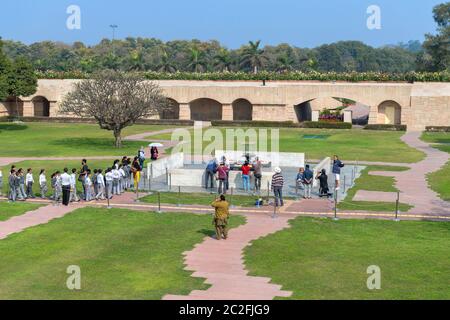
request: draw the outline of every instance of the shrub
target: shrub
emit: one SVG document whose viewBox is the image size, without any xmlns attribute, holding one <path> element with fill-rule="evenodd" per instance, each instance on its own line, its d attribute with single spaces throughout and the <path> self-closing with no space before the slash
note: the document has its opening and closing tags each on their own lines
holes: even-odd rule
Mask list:
<svg viewBox="0 0 450 320">
<path fill-rule="evenodd" d="M 236 127 L 234 126 L 241 127 L 299 127 L 299 124 L 292 121 L 232 121 L 218 120 L 214 120 L 216 121 L 211 121 L 211 125 L 213 126 L 226 127 Z"/>
<path fill-rule="evenodd" d="M 364 127 L 365 130 L 375 130 L 394 131 L 405 131 L 407 130 L 407 126 L 405 125 L 400 125 L 382 124 L 369 124 Z"/>
<path fill-rule="evenodd" d="M 450 126 L 428 126 L 424 129 L 428 132 L 450 132 Z"/>
<path fill-rule="evenodd" d="M 301 123 L 301 126 L 305 128 L 313 128 L 334 129 L 349 129 L 353 128 L 351 123 L 341 122 L 336 122 L 322 121 L 316 122 L 310 121 L 306 121 Z"/>
</svg>

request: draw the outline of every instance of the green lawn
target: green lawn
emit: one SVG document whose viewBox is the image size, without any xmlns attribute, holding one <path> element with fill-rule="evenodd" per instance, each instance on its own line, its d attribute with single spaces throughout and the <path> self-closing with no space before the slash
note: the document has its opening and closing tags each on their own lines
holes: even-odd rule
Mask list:
<svg viewBox="0 0 450 320">
<path fill-rule="evenodd" d="M 361 175 L 357 180 L 356 178 L 354 187 L 348 190 L 346 198 L 338 204 L 338 208 L 342 210 L 361 211 L 395 212 L 396 207 L 396 203 L 362 201 L 353 201 L 353 199 L 358 190 L 393 192 L 398 192 L 394 185 L 394 178 L 390 177 L 369 175 L 369 171 L 404 171 L 409 169 L 407 167 L 379 166 L 371 165 L 362 170 Z M 411 206 L 406 204 L 400 203 L 399 206 L 400 211 L 404 212 L 409 210 Z"/>
<path fill-rule="evenodd" d="M 105 209 L 84 208 L 40 226 L 31 228 L 0 241 L 0 250 L 2 254 L 0 268 L 0 299 L 159 299 L 166 294 L 188 294 L 191 290 L 208 288 L 202 279 L 190 277 L 190 272 L 184 270 L 182 252 L 191 249 L 207 235 L 213 235 L 212 217 L 208 215 L 181 214 L 169 213 L 159 214 L 118 209 L 109 210 Z M 67 290 L 66 281 L 69 276 L 66 272 L 69 265 L 78 265 L 81 270 L 81 291 Z M 231 227 L 243 223 L 243 217 L 231 217 Z"/>
<path fill-rule="evenodd" d="M 292 299 L 450 299 L 449 273 L 450 259 L 448 252 L 450 245 L 450 222 L 403 221 L 399 223 L 379 220 L 341 220 L 336 222 L 330 219 L 298 218 L 291 222 L 291 228 L 255 241 L 245 251 L 246 265 L 251 275 L 258 276 L 271 277 L 273 283 L 283 285 L 283 289 L 293 291 Z M 369 276 L 366 272 L 370 265 L 378 265 L 381 269 L 381 290 L 369 290 L 365 284 Z"/>
<path fill-rule="evenodd" d="M 166 204 L 194 205 L 209 205 L 217 198 L 217 194 L 199 193 L 181 193 L 181 196 L 179 197 L 177 192 L 161 192 L 160 195 L 161 199 L 161 203 Z M 251 207 L 255 206 L 255 203 L 259 196 L 234 195 L 231 199 L 229 194 L 226 196 L 228 201 L 232 201 L 232 205 L 244 207 Z M 158 202 L 158 196 L 156 192 L 154 194 L 141 198 L 141 202 L 142 201 L 155 204 Z M 262 196 L 265 200 L 266 197 L 263 194 Z"/>
<path fill-rule="evenodd" d="M 124 147 L 121 149 L 114 148 L 114 140 L 111 131 L 101 130 L 98 125 L 92 124 L 86 124 L 41 122 L 43 123 L 28 123 L 22 124 L 4 123 L 0 123 L 0 138 L 2 145 L 0 152 L 0 157 L 37 157 L 78 156 L 131 155 L 137 154 L 137 150 L 145 143 L 124 141 Z M 126 128 L 123 132 L 123 136 L 152 131 L 157 131 L 169 128 L 171 126 L 153 125 L 136 125 Z"/>
<path fill-rule="evenodd" d="M 41 169 L 45 169 L 46 171 L 48 189 L 50 195 L 51 191 L 50 185 L 51 179 L 50 177 L 53 172 L 59 170 L 61 173 L 66 166 L 71 173 L 71 168 L 76 168 L 78 172 L 81 168 L 81 159 L 78 161 L 73 160 L 61 161 L 62 160 L 54 161 L 24 161 L 15 163 L 17 169 L 22 168 L 26 171 L 28 168 L 32 168 L 33 170 L 34 181 L 33 190 L 35 194 L 39 194 L 40 190 L 39 185 L 39 174 Z M 97 168 L 105 170 L 107 168 L 112 166 L 114 159 L 109 160 L 91 160 L 87 162 L 92 171 Z M 11 166 L 9 165 L 1 168 L 0 169 L 3 172 L 4 180 L 3 192 L 6 194 L 9 189 L 7 182 L 8 171 L 9 171 Z M 81 192 L 81 185 L 79 182 L 77 186 Z"/>
<path fill-rule="evenodd" d="M 450 201 L 450 161 L 440 170 L 432 173 L 427 176 L 429 184 L 432 190 L 436 191 L 440 196 L 443 200 Z M 445 152 L 450 153 L 450 133 L 434 133 L 424 132 L 421 139 L 427 142 L 436 143 L 434 147 L 440 150 Z"/>
<path fill-rule="evenodd" d="M 305 152 L 308 159 L 320 159 L 337 154 L 344 160 L 354 160 L 413 163 L 421 160 L 425 155 L 421 152 L 408 146 L 399 139 L 405 133 L 399 132 L 375 131 L 355 129 L 351 130 L 311 129 L 283 128 L 279 130 L 280 136 L 280 151 L 285 152 Z M 165 140 L 170 140 L 173 134 L 162 134 L 153 136 L 150 138 Z M 213 128 L 221 131 L 226 144 L 226 128 Z M 242 142 L 242 138 L 234 139 L 235 146 L 241 146 Z M 310 139 L 311 134 L 313 136 L 325 136 L 324 139 Z M 270 141 L 270 128 L 266 130 Z M 210 142 L 204 142 L 202 146 L 206 147 Z M 247 130 L 244 128 L 231 128 L 234 129 L 242 129 Z M 268 149 L 272 145 L 268 142 Z"/>
<path fill-rule="evenodd" d="M 26 212 L 38 209 L 41 205 L 37 204 L 19 202 L 13 203 L 9 203 L 5 201 L 6 202 L 0 202 L 0 221 L 5 221 L 14 216 L 22 215 Z"/>
</svg>

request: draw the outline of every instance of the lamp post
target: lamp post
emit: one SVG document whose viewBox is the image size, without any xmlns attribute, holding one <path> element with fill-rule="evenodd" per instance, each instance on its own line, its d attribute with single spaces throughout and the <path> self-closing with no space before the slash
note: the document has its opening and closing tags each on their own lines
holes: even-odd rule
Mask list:
<svg viewBox="0 0 450 320">
<path fill-rule="evenodd" d="M 109 26 L 111 27 L 109 28 L 112 28 L 113 35 L 112 40 L 112 44 L 113 54 L 115 57 L 115 48 L 114 44 L 115 38 L 115 31 L 118 27 L 118 25 L 113 24 Z"/>
</svg>

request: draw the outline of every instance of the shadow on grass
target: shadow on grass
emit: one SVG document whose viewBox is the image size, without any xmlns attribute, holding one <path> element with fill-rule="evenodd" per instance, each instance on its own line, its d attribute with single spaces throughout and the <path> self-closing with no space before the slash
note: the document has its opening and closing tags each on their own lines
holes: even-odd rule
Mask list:
<svg viewBox="0 0 450 320">
<path fill-rule="evenodd" d="M 20 131 L 28 129 L 28 126 L 24 124 L 0 124 L 0 133 L 3 131 Z"/>
<path fill-rule="evenodd" d="M 54 140 L 49 143 L 55 146 L 60 146 L 70 148 L 80 148 L 84 150 L 97 150 L 101 149 L 120 150 L 115 147 L 113 139 L 105 138 L 66 138 L 64 139 Z M 139 148 L 142 145 L 138 142 L 123 141 L 122 145 L 122 149 L 127 148 L 136 147 L 136 153 Z"/>
<path fill-rule="evenodd" d="M 203 234 L 206 236 L 211 237 L 215 237 L 215 231 L 211 229 L 202 229 L 197 232 Z"/>
</svg>

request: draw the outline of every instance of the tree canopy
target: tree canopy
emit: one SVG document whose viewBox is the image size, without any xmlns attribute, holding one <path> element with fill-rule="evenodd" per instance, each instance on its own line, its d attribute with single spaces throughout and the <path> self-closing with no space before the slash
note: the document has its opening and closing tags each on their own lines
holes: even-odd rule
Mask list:
<svg viewBox="0 0 450 320">
<path fill-rule="evenodd" d="M 116 147 L 121 147 L 122 142 L 121 137 L 121 132 L 125 127 L 133 125 L 137 120 L 154 116 L 160 114 L 164 109 L 169 107 L 170 103 L 164 95 L 158 85 L 152 82 L 148 81 L 138 73 L 127 73 L 119 71 L 108 70 L 94 74 L 92 79 L 83 80 L 75 84 L 74 89 L 65 96 L 61 105 L 60 113 L 74 115 L 83 118 L 94 118 L 102 129 L 113 131 Z"/>
</svg>

